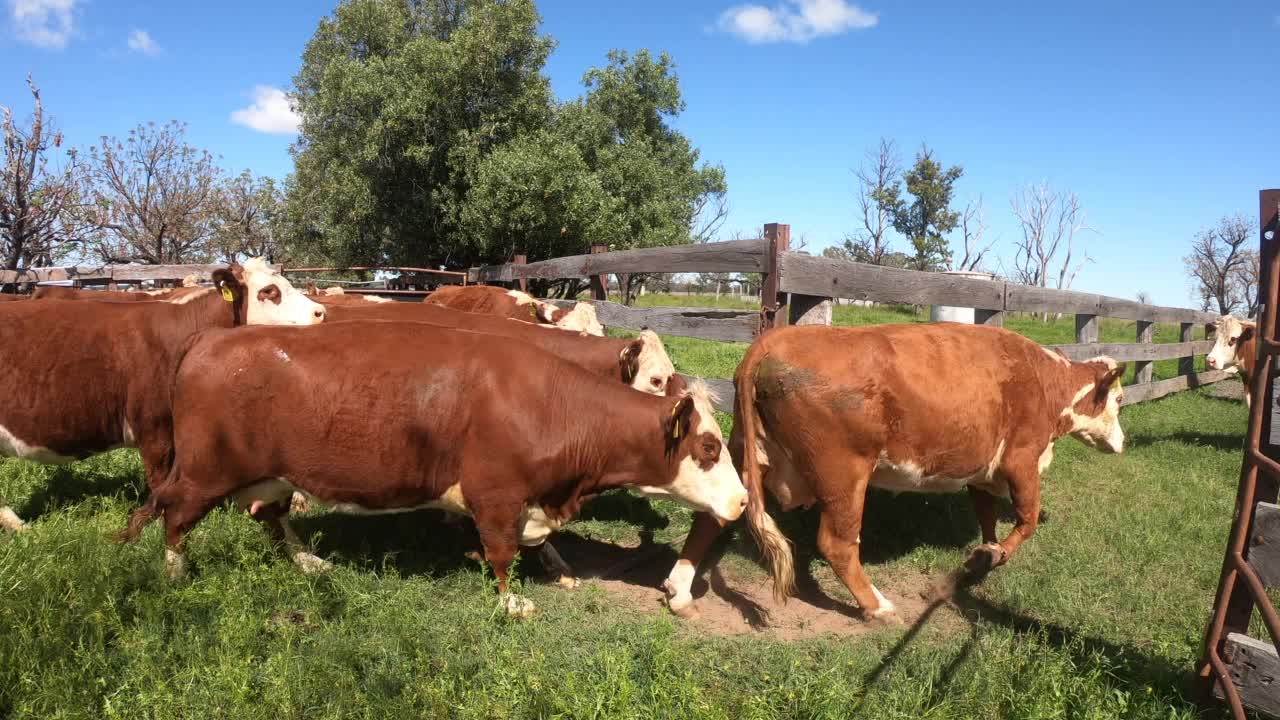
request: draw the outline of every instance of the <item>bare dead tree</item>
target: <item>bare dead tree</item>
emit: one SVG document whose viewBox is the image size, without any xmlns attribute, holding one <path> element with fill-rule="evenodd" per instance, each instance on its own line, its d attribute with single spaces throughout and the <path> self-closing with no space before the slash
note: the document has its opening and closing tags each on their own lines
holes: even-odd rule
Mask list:
<svg viewBox="0 0 1280 720">
<path fill-rule="evenodd" d="M 900 190 L 899 181 L 902 171 L 901 160 L 893 140 L 882 137 L 877 147 L 867 152 L 863 164 L 853 172 L 858 180 L 857 201 L 861 227 L 857 232 L 845 238 L 845 248 L 849 256 L 857 261 L 875 265 L 883 265 L 890 251 L 887 233 L 892 226 L 892 210 L 897 204 Z"/>
<path fill-rule="evenodd" d="M 1135 298 L 1138 303 L 1143 304 L 1151 304 L 1151 295 L 1148 291 L 1142 290 L 1144 291 L 1139 291 L 1135 294 Z"/>
<path fill-rule="evenodd" d="M 211 154 L 186 144 L 184 124 L 172 122 L 162 126 L 151 123 L 137 126 L 123 142 L 104 136 L 98 146 L 91 148 L 89 162 L 97 206 L 106 231 L 98 242 L 97 251 L 105 262 L 123 263 L 172 264 L 211 259 L 212 218 L 216 206 L 219 171 Z"/>
<path fill-rule="evenodd" d="M 1049 281 L 1054 272 L 1055 259 L 1061 258 L 1056 266 L 1057 289 L 1068 289 L 1084 265 L 1091 260 L 1085 251 L 1077 246 L 1077 235 L 1090 229 L 1085 221 L 1083 209 L 1078 197 L 1071 191 L 1053 191 L 1047 183 L 1027 186 L 1011 199 L 1012 210 L 1019 221 L 1022 238 L 1017 241 L 1013 273 L 1016 280 L 1022 284 L 1049 288 Z M 1082 256 L 1072 265 L 1078 252 Z"/>
<path fill-rule="evenodd" d="M 1246 317 L 1252 317 L 1256 314 L 1259 304 L 1260 260 L 1258 251 L 1251 249 L 1241 251 L 1244 260 L 1239 266 L 1234 279 L 1237 295 L 1246 312 Z"/>
<path fill-rule="evenodd" d="M 67 153 L 65 164 L 50 168 L 50 154 L 62 147 L 63 136 L 45 115 L 39 89 L 28 75 L 27 83 L 33 99 L 33 113 L 27 124 L 16 123 L 11 107 L 0 108 L 0 131 L 3 135 L 3 164 L 0 171 L 0 261 L 7 270 L 51 264 L 73 250 L 81 241 L 86 229 L 77 212 L 80 167 L 74 150 Z"/>
<path fill-rule="evenodd" d="M 961 216 L 961 229 L 964 248 L 964 254 L 962 260 L 956 265 L 955 269 L 960 270 L 975 271 L 980 269 L 987 253 L 994 247 L 994 240 L 983 245 L 984 236 L 987 228 L 985 221 L 985 209 L 980 196 L 976 201 L 967 205 Z"/>
<path fill-rule="evenodd" d="M 704 193 L 696 200 L 690 232 L 694 243 L 710 242 L 718 234 L 729 214 L 729 207 L 727 199 L 727 192 Z"/>
<path fill-rule="evenodd" d="M 1185 269 L 1195 283 L 1194 292 L 1208 308 L 1216 304 L 1218 313 L 1228 315 L 1251 295 L 1256 301 L 1257 287 L 1257 273 L 1253 272 L 1252 291 L 1246 291 L 1241 285 L 1250 273 L 1242 272 L 1242 266 L 1248 264 L 1246 243 L 1253 237 L 1252 225 L 1241 215 L 1222 217 L 1216 227 L 1199 231 L 1193 239 L 1190 252 L 1183 259 Z"/>
<path fill-rule="evenodd" d="M 219 188 L 213 212 L 213 247 L 222 260 L 232 261 L 246 257 L 265 257 L 275 263 L 282 250 L 279 226 L 284 214 L 284 197 L 271 177 L 256 178 L 247 170 L 240 175 L 226 180 Z"/>
</svg>

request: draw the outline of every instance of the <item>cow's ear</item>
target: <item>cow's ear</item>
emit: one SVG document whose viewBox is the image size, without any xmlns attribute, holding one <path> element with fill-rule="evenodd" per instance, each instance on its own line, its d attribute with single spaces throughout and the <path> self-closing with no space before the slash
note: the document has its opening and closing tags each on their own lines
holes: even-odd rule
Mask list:
<svg viewBox="0 0 1280 720">
<path fill-rule="evenodd" d="M 626 383 L 631 384 L 637 376 L 639 368 L 639 359 L 644 347 L 644 343 L 642 339 L 636 339 L 623 348 L 619 357 L 619 363 L 623 379 Z"/>
<path fill-rule="evenodd" d="M 225 301 L 234 303 L 243 301 L 246 289 L 243 279 L 235 274 L 233 269 L 217 269 L 212 274 L 213 285 L 222 295 Z"/>
<path fill-rule="evenodd" d="M 1097 389 L 1099 397 L 1105 397 L 1113 385 L 1119 382 L 1123 376 L 1127 368 L 1126 364 L 1120 363 L 1114 368 L 1107 371 L 1097 382 Z"/>
<path fill-rule="evenodd" d="M 694 408 L 693 397 L 686 395 L 675 402 L 664 421 L 664 430 L 667 441 L 667 446 L 669 450 L 675 447 L 691 432 L 692 418 Z"/>
<path fill-rule="evenodd" d="M 666 397 L 678 397 L 685 394 L 687 387 L 686 379 L 678 373 L 674 373 L 668 380 L 665 393 Z"/>
</svg>

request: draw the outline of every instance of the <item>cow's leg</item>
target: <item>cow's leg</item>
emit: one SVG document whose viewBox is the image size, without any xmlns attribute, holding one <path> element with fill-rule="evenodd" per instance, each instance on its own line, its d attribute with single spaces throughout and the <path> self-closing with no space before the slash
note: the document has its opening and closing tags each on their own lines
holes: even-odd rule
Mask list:
<svg viewBox="0 0 1280 720">
<path fill-rule="evenodd" d="M 980 547 L 973 550 L 964 564 L 965 569 L 974 575 L 982 575 L 1003 562 L 1004 550 L 998 543 L 996 532 L 997 515 L 994 496 L 986 491 L 969 485 L 968 489 L 980 529 L 983 543 Z"/>
<path fill-rule="evenodd" d="M 152 491 L 156 496 L 155 506 L 160 508 L 164 519 L 166 535 L 166 549 L 165 556 L 166 574 L 173 582 L 186 577 L 184 546 L 185 534 L 201 520 L 221 500 L 221 495 L 210 493 L 202 489 L 202 483 L 189 481 L 185 476 L 180 475 L 176 480 Z"/>
<path fill-rule="evenodd" d="M 314 554 L 310 548 L 295 533 L 288 521 L 288 517 L 294 498 L 299 497 L 300 493 L 293 493 L 289 500 L 266 505 L 262 505 L 251 511 L 252 515 L 263 524 L 275 541 L 282 544 L 290 558 L 305 574 L 312 575 L 323 573 L 333 569 L 332 564 Z"/>
<path fill-rule="evenodd" d="M 856 600 L 865 617 L 872 619 L 890 619 L 897 608 L 870 582 L 860 561 L 860 536 L 866 492 L 874 462 L 859 458 L 854 460 L 852 470 L 847 466 L 837 469 L 833 461 L 814 468 L 824 482 L 816 481 L 814 485 L 822 489 L 822 506 L 818 536 L 818 548 Z M 849 483 L 841 485 L 833 481 L 843 476 L 849 478 Z M 840 453 L 831 453 L 830 457 L 839 459 Z"/>
<path fill-rule="evenodd" d="M 1040 511 L 1040 478 L 1037 460 L 1024 460 L 1020 463 L 1015 459 L 1002 470 L 1006 477 L 1017 518 L 1011 532 L 997 544 L 985 544 L 974 550 L 964 565 L 971 573 L 982 574 L 1008 562 L 1020 545 L 1034 534 L 1038 526 Z"/>
<path fill-rule="evenodd" d="M 698 613 L 691 592 L 692 583 L 696 576 L 698 566 L 721 531 L 721 524 L 709 513 L 699 512 L 694 515 L 693 525 L 686 539 L 679 558 L 661 587 L 666 594 L 668 606 L 675 615 L 688 619 L 697 617 Z"/>
<path fill-rule="evenodd" d="M 548 539 L 538 546 L 537 551 L 539 559 L 545 571 L 554 578 L 555 583 L 567 589 L 577 589 L 581 583 L 574 575 L 572 568 L 566 563 Z"/>
<path fill-rule="evenodd" d="M 15 532 L 20 532 L 26 529 L 25 523 L 8 505 L 0 507 L 0 529 Z"/>
<path fill-rule="evenodd" d="M 510 566 L 517 555 L 521 507 L 512 508 L 502 507 L 483 507 L 475 509 L 475 521 L 485 553 L 485 559 L 492 569 L 497 580 L 500 602 L 509 616 L 524 618 L 530 617 L 536 608 L 531 601 L 508 591 Z"/>
</svg>

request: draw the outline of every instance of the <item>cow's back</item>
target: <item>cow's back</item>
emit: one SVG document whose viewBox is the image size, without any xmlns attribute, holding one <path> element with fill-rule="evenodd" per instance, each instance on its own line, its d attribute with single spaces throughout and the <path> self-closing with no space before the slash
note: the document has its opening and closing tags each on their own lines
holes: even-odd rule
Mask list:
<svg viewBox="0 0 1280 720">
<path fill-rule="evenodd" d="M 155 330 L 136 313 L 143 304 L 84 303 L 76 301 L 50 300 L 0 306 L 0 386 L 6 399 L 0 405 L 0 441 L 7 441 L 6 454 L 28 456 L 22 446 L 47 448 L 56 457 L 30 456 L 48 460 L 85 456 L 123 443 L 130 387 L 163 382 L 163 373 L 148 371 L 168 362 L 162 342 L 157 344 Z"/>
<path fill-rule="evenodd" d="M 490 286 L 473 285 L 471 286 L 445 286 L 434 291 L 425 299 L 424 303 L 475 314 L 484 314 L 514 319 L 534 323 L 546 322 L 539 314 L 540 303 L 525 293 L 513 293 L 504 289 Z"/>
<path fill-rule="evenodd" d="M 427 502 L 458 481 L 463 459 L 526 454 L 539 435 L 527 431 L 557 400 L 542 391 L 556 380 L 591 378 L 582 370 L 531 349 L 512 353 L 484 334 L 442 330 L 415 323 L 373 322 L 341 325 L 327 323 L 311 328 L 254 327 L 201 333 L 184 356 L 176 376 L 174 404 L 175 440 L 186 455 L 205 442 L 208 454 L 195 461 L 221 463 L 236 477 L 306 477 L 309 484 L 333 489 L 324 500 L 369 509 Z M 361 483 L 358 478 L 378 476 L 380 483 Z M 252 428 L 270 429 L 266 439 Z"/>
</svg>

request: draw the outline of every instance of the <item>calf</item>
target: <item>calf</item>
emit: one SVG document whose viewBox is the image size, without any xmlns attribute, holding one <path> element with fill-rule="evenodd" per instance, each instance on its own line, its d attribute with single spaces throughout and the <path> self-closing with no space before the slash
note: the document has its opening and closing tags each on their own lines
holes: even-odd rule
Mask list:
<svg viewBox="0 0 1280 720">
<path fill-rule="evenodd" d="M 568 330 L 599 336 L 604 336 L 604 330 L 597 318 L 594 305 L 578 301 L 572 310 L 565 310 L 553 304 L 541 301 L 521 291 L 490 286 L 472 285 L 468 286 L 444 286 L 432 292 L 423 302 L 468 312 L 495 315 L 533 323 L 552 325 Z"/>
<path fill-rule="evenodd" d="M 307 300 L 264 263 L 256 259 L 214 274 L 215 288 L 206 288 L 178 302 L 84 302 L 57 300 L 0 305 L 0 389 L 5 399 L 0 405 L 0 454 L 49 463 L 62 463 L 125 446 L 139 448 L 149 485 L 154 487 L 166 476 L 172 457 L 169 394 L 179 352 L 191 336 L 202 329 L 249 324 L 308 324 L 322 321 L 325 308 Z M 8 507 L 0 507 L 0 524 L 17 530 L 22 522 Z M 33 344 L 57 337 L 57 350 L 32 352 Z"/>
<path fill-rule="evenodd" d="M 869 485 L 894 491 L 949 492 L 967 489 L 972 499 L 984 542 L 965 562 L 970 573 L 981 574 L 1004 563 L 1038 527 L 1041 474 L 1051 463 L 1054 440 L 1069 433 L 1090 447 L 1120 453 L 1124 439 L 1118 416 L 1124 366 L 1105 356 L 1077 364 L 1014 333 L 999 328 L 941 323 L 851 328 L 808 326 L 774 329 L 756 341 L 737 370 L 735 420 L 730 446 L 749 492 L 748 521 L 771 567 L 776 595 L 784 600 L 794 583 L 791 550 L 764 509 L 763 489 L 767 488 L 784 510 L 821 503 L 818 547 L 869 618 L 892 614 L 895 607 L 869 581 L 859 561 L 864 494 Z M 671 608 L 679 614 L 693 613 L 690 589 L 697 563 L 717 532 L 715 520 L 699 516 L 681 557 L 665 584 Z M 1013 530 L 997 544 L 994 497 L 1011 496 L 1017 517 Z"/>
<path fill-rule="evenodd" d="M 1256 322 L 1244 320 L 1225 314 L 1216 320 L 1215 344 L 1206 357 L 1206 366 L 1211 369 L 1228 371 L 1237 369 L 1245 388 L 1244 399 L 1248 408 L 1251 404 L 1252 379 L 1257 360 L 1257 351 Z"/>
<path fill-rule="evenodd" d="M 631 340 L 580 335 L 576 333 L 554 332 L 546 327 L 504 318 L 453 310 L 434 305 L 395 302 L 382 304 L 333 302 L 331 298 L 321 296 L 315 299 L 326 305 L 330 322 L 353 320 L 392 320 L 424 322 L 441 327 L 466 329 L 523 341 L 602 375 L 617 378 L 637 389 L 652 394 L 664 394 L 676 371 L 658 336 L 650 330 L 642 331 L 639 337 Z"/>
<path fill-rule="evenodd" d="M 173 578 L 183 573 L 183 536 L 213 507 L 229 496 L 256 516 L 280 514 L 295 488 L 338 510 L 357 513 L 385 513 L 435 507 L 473 516 L 508 612 L 527 616 L 532 604 L 507 594 L 508 568 L 519 545 L 539 545 L 554 528 L 573 517 L 584 497 L 622 486 L 647 495 L 668 496 L 728 522 L 740 515 L 748 500 L 727 453 L 705 389 L 697 385 L 678 399 L 638 394 L 524 343 L 500 343 L 493 336 L 410 323 L 332 323 L 309 329 L 269 328 L 203 332 L 191 345 L 175 374 L 173 403 L 176 456 L 173 479 L 152 492 L 151 507 L 163 515 L 167 539 L 166 567 Z"/>
</svg>

